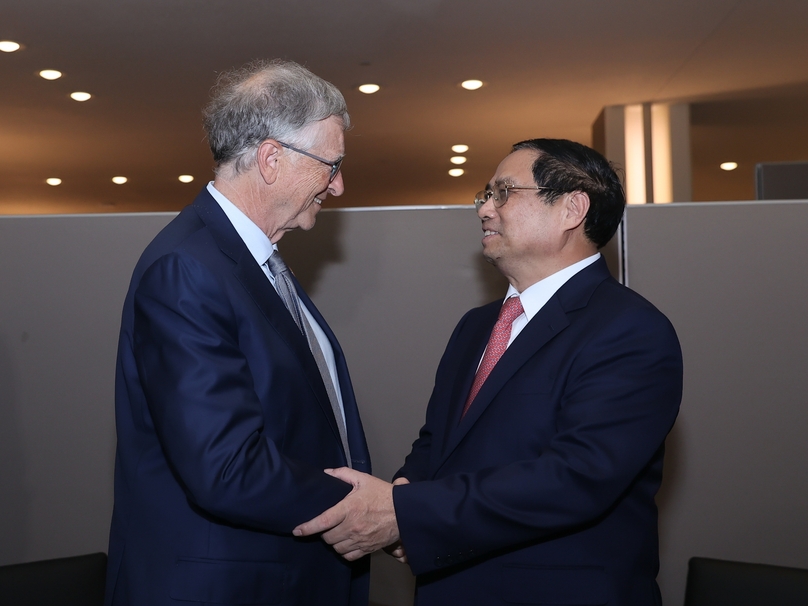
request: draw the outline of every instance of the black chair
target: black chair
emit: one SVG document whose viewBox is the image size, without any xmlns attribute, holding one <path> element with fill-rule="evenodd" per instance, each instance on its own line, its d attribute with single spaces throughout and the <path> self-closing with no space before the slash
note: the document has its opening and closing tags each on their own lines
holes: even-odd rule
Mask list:
<svg viewBox="0 0 808 606">
<path fill-rule="evenodd" d="M 770 565 L 746 563 L 707 558 L 694 557 L 689 562 L 684 606 L 808 606 L 808 570 Z"/>
<path fill-rule="evenodd" d="M 104 552 L 86 555 L 10 565 L 0 566 L 0 606 L 103 606 L 107 557 Z"/>
</svg>

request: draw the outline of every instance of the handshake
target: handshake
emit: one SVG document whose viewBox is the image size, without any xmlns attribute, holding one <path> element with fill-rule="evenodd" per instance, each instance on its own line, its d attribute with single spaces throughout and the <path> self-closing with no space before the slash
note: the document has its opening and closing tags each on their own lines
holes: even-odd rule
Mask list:
<svg viewBox="0 0 808 606">
<path fill-rule="evenodd" d="M 322 533 L 322 538 L 347 560 L 352 561 L 383 548 L 400 562 L 407 563 L 406 554 L 400 540 L 399 530 L 394 507 L 392 491 L 394 485 L 409 484 L 407 478 L 399 478 L 391 484 L 375 477 L 352 469 L 343 467 L 336 469 L 326 469 L 325 473 L 352 485 L 352 491 L 341 501 L 315 518 L 296 527 L 293 531 L 294 536 L 302 537 Z"/>
</svg>

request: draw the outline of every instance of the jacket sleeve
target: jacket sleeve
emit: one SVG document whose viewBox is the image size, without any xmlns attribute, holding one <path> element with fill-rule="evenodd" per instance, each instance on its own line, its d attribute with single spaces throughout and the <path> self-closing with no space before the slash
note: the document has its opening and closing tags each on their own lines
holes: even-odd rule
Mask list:
<svg viewBox="0 0 808 606">
<path fill-rule="evenodd" d="M 203 263 L 188 255 L 173 253 L 158 260 L 145 272 L 134 295 L 134 353 L 152 424 L 167 463 L 191 502 L 207 512 L 232 523 L 288 534 L 296 525 L 314 517 L 343 498 L 351 486 L 325 474 L 318 466 L 287 457 L 269 435 L 264 409 L 255 390 L 250 362 L 241 349 L 237 315 L 224 285 Z M 304 397 L 289 388 L 288 393 L 280 390 L 271 406 L 290 407 L 301 404 L 295 398 Z M 292 374 L 295 368 L 283 369 Z"/>
<path fill-rule="evenodd" d="M 440 559 L 458 562 L 577 529 L 602 517 L 632 486 L 656 457 L 661 457 L 662 444 L 677 415 L 682 389 L 682 356 L 674 330 L 666 318 L 650 305 L 628 309 L 605 323 L 576 351 L 567 376 L 558 379 L 555 424 L 550 438 L 520 460 L 470 470 L 393 488 L 394 502 L 401 535 L 413 573 L 422 574 L 440 567 Z M 436 427 L 429 427 L 430 413 L 422 435 L 441 431 Z M 437 384 L 453 380 L 438 373 Z M 457 355 L 450 346 L 444 356 Z M 498 438 L 508 440 L 508 433 L 502 432 Z M 654 492 L 659 479 L 652 480 Z"/>
</svg>

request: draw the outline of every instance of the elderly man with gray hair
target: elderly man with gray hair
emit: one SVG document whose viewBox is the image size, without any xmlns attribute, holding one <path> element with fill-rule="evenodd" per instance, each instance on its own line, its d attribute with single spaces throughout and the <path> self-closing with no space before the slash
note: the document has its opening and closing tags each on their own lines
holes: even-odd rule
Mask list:
<svg viewBox="0 0 808 606">
<path fill-rule="evenodd" d="M 348 563 L 321 541 L 292 537 L 293 528 L 339 502 L 352 488 L 322 469 L 347 466 L 369 473 L 369 456 L 343 353 L 332 331 L 280 258 L 276 244 L 288 230 L 312 228 L 324 199 L 345 191 L 340 170 L 349 120 L 344 99 L 335 87 L 297 64 L 277 60 L 256 62 L 221 77 L 205 114 L 205 127 L 216 164 L 215 178 L 147 247 L 136 266 L 124 305 L 116 377 L 117 452 L 115 474 L 115 503 L 110 535 L 106 604 L 148 605 L 189 604 L 368 604 L 368 561 Z"/>
</svg>

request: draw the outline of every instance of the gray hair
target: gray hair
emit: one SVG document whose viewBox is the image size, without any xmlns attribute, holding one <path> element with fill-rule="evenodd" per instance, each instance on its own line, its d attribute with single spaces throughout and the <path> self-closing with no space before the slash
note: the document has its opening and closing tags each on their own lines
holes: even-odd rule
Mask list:
<svg viewBox="0 0 808 606">
<path fill-rule="evenodd" d="M 204 111 L 204 125 L 213 157 L 217 165 L 216 172 L 224 166 L 231 166 L 236 174 L 252 167 L 259 144 L 269 138 L 304 147 L 313 142 L 304 140 L 306 133 L 302 132 L 308 125 L 332 116 L 340 117 L 346 130 L 351 126 L 344 97 L 336 87 L 295 62 L 276 59 L 254 61 L 241 68 L 221 73 L 212 91 L 211 100 Z"/>
</svg>

